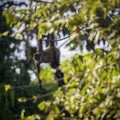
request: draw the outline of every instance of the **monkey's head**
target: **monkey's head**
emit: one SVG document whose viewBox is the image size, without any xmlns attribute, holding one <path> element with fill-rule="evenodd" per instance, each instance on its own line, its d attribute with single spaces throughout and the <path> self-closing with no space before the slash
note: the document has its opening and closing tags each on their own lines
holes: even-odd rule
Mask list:
<svg viewBox="0 0 120 120">
<path fill-rule="evenodd" d="M 33 54 L 33 59 L 35 63 L 40 63 L 40 56 L 38 52 L 37 52 Z"/>
</svg>

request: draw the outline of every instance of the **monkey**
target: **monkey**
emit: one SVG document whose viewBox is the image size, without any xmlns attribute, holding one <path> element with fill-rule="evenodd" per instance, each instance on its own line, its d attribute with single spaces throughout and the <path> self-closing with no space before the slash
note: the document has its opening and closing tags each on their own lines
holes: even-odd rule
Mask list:
<svg viewBox="0 0 120 120">
<path fill-rule="evenodd" d="M 59 69 L 60 63 L 60 51 L 59 49 L 55 47 L 54 35 L 53 34 L 49 34 L 48 36 L 49 44 L 49 45 L 44 51 L 42 45 L 42 40 L 40 41 L 38 45 L 39 49 L 35 54 L 34 52 L 33 59 L 37 67 L 37 72 L 39 76 L 40 70 L 40 64 L 43 63 L 49 63 L 52 68 L 55 69 L 56 69 L 55 76 L 55 77 L 57 80 L 58 86 L 60 86 L 64 85 L 64 81 L 63 79 L 64 75 L 62 71 Z M 42 87 L 40 78 L 37 79 L 39 79 L 39 83 L 40 91 L 42 90 Z"/>
<path fill-rule="evenodd" d="M 44 51 L 42 45 L 42 39 L 39 43 L 39 48 L 40 46 L 39 50 L 40 51 L 38 51 L 33 55 L 33 59 L 35 62 L 36 63 L 40 63 L 38 64 L 44 63 L 48 63 L 52 66 L 51 67 L 55 69 L 56 68 L 61 64 L 59 64 L 60 60 L 59 62 L 60 56 L 60 50 L 59 49 L 55 47 L 54 35 L 53 34 L 49 35 L 51 34 L 48 34 L 49 45 Z"/>
<path fill-rule="evenodd" d="M 34 59 L 35 63 L 40 63 L 38 64 L 45 63 L 50 63 L 52 68 L 55 68 L 59 66 L 60 52 L 58 48 L 54 47 L 48 47 L 48 48 L 39 52 L 36 52 L 33 56 L 33 61 Z"/>
</svg>

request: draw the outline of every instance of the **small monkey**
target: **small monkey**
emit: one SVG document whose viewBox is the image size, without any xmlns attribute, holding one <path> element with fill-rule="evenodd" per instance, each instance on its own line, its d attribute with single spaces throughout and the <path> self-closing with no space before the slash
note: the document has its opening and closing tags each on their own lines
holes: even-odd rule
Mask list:
<svg viewBox="0 0 120 120">
<path fill-rule="evenodd" d="M 33 56 L 33 61 L 34 59 L 35 63 L 40 63 L 38 64 L 45 63 L 50 63 L 51 67 L 54 68 L 58 67 L 59 65 L 60 53 L 59 49 L 58 49 L 55 47 L 49 47 L 45 50 L 43 50 L 39 52 L 36 52 Z"/>
<path fill-rule="evenodd" d="M 64 80 L 63 79 L 64 75 L 59 68 L 60 62 L 60 50 L 57 48 L 55 46 L 54 41 L 55 43 L 54 39 L 54 35 L 53 34 L 49 34 L 51 35 L 48 35 L 49 44 L 48 48 L 47 48 L 44 50 L 43 51 L 42 44 L 42 40 L 40 41 L 38 45 L 39 49 L 40 50 L 36 52 L 33 56 L 33 60 L 34 60 L 37 67 L 37 72 L 39 76 L 40 70 L 40 64 L 43 63 L 48 63 L 50 64 L 52 68 L 56 69 L 55 76 L 56 79 L 62 79 L 57 81 L 58 82 L 58 86 L 62 86 L 64 84 Z M 40 90 L 42 90 L 42 87 L 40 77 L 39 79 L 38 77 L 39 81 Z"/>
<path fill-rule="evenodd" d="M 54 35 L 53 34 L 49 34 L 48 37 L 49 45 L 44 51 L 42 45 L 42 41 L 43 40 L 39 41 L 39 46 L 38 44 L 39 49 L 40 50 L 33 55 L 33 59 L 35 62 L 36 63 L 40 63 L 38 64 L 45 63 L 50 63 L 51 67 L 54 68 L 58 67 L 59 65 L 60 54 L 60 50 L 59 49 L 55 47 Z"/>
</svg>

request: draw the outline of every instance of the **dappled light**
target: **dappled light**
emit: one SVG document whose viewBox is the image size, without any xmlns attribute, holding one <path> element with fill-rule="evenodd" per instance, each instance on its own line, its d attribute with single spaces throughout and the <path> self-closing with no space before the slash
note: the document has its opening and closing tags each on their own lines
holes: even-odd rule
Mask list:
<svg viewBox="0 0 120 120">
<path fill-rule="evenodd" d="M 118 0 L 44 0 L 1 0 L 0 3 L 0 120 L 74 120 L 120 120 L 120 1 Z"/>
</svg>

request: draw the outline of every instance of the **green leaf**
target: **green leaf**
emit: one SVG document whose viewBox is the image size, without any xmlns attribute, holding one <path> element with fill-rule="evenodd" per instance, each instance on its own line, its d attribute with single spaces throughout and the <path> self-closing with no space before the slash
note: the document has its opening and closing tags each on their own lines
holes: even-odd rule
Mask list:
<svg viewBox="0 0 120 120">
<path fill-rule="evenodd" d="M 0 36 L 7 36 L 9 33 L 9 31 L 8 31 L 1 33 Z"/>
<path fill-rule="evenodd" d="M 21 120 L 24 120 L 25 116 L 24 117 L 25 111 L 25 109 L 24 109 L 21 111 L 21 115 L 20 116 Z"/>
<path fill-rule="evenodd" d="M 53 107 L 53 108 L 56 114 L 59 114 L 60 112 L 59 108 L 56 106 Z"/>
<path fill-rule="evenodd" d="M 38 107 L 41 111 L 45 110 L 46 106 L 46 102 L 44 101 L 42 102 L 38 105 Z"/>
<path fill-rule="evenodd" d="M 52 111 L 50 111 L 50 113 L 48 115 L 46 120 L 55 120 L 56 113 Z"/>
</svg>

